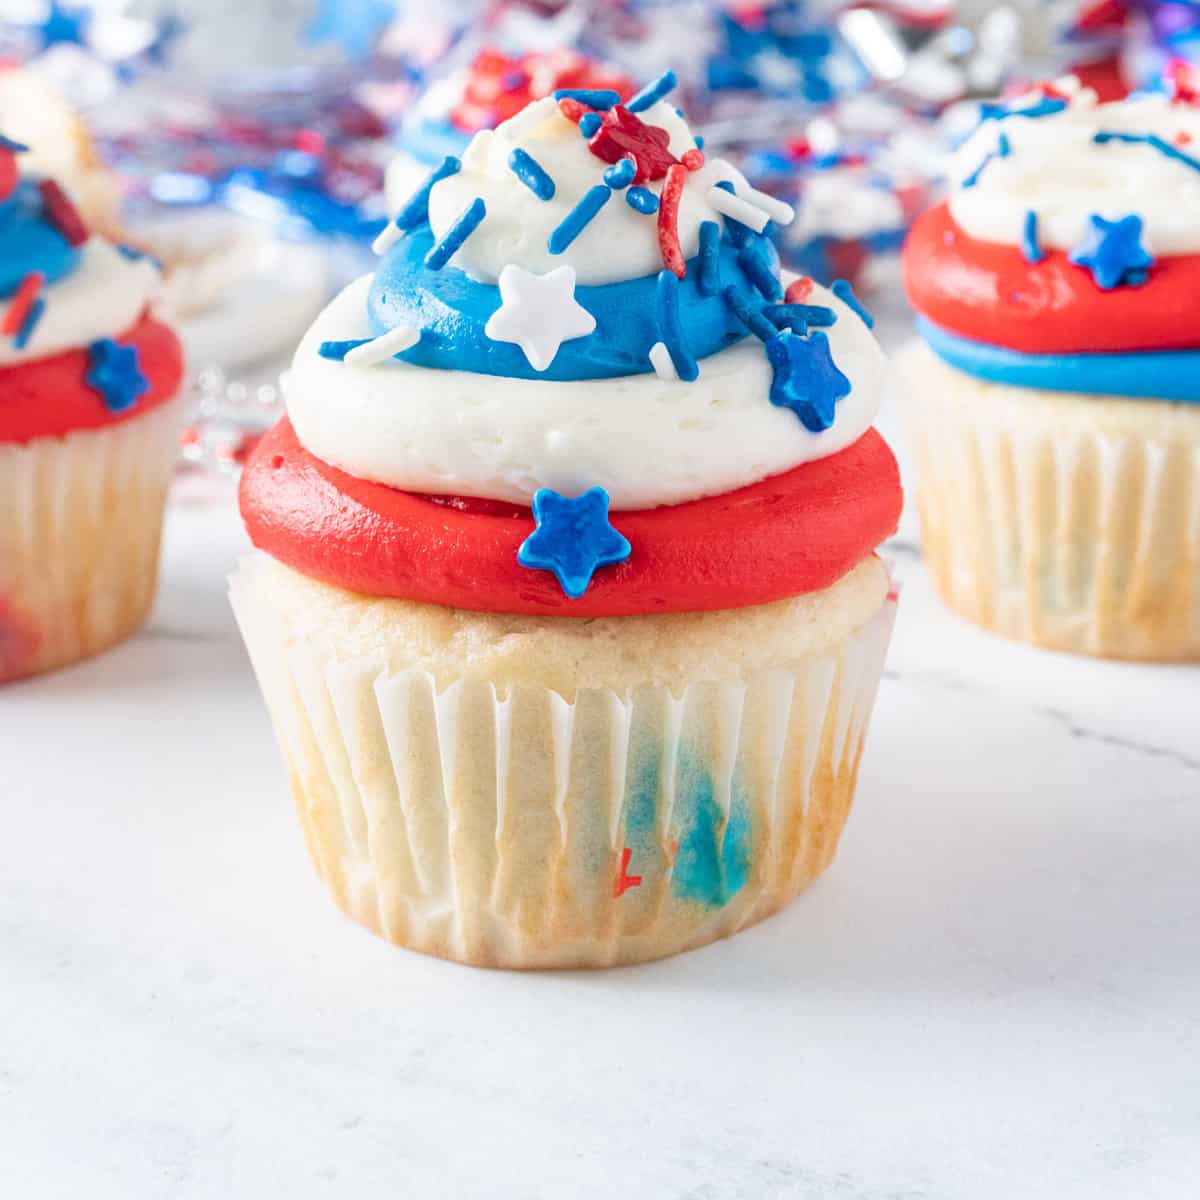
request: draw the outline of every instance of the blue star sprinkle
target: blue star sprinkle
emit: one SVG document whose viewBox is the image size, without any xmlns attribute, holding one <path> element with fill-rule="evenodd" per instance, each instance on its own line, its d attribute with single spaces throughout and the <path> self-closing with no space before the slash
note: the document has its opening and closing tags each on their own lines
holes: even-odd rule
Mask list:
<svg viewBox="0 0 1200 1200">
<path fill-rule="evenodd" d="M 1112 222 L 1093 213 L 1090 217 L 1090 228 L 1081 243 L 1070 252 L 1069 259 L 1074 264 L 1089 269 L 1097 285 L 1103 290 L 1110 290 L 1123 284 L 1136 286 L 1145 282 L 1148 270 L 1154 263 L 1154 259 L 1141 243 L 1143 223 L 1139 216 L 1131 214 Z"/>
<path fill-rule="evenodd" d="M 78 6 L 67 9 L 60 5 L 56 0 L 52 0 L 46 17 L 37 27 L 42 39 L 43 48 L 58 44 L 87 45 L 87 33 L 92 14 L 84 8 Z"/>
<path fill-rule="evenodd" d="M 138 398 L 150 390 L 150 384 L 140 369 L 138 352 L 135 347 L 121 345 L 111 339 L 103 338 L 90 344 L 88 348 L 89 366 L 84 378 L 87 385 L 99 393 L 108 409 L 113 412 L 121 412 L 133 406 Z"/>
<path fill-rule="evenodd" d="M 395 0 L 318 0 L 316 15 L 305 32 L 305 39 L 312 44 L 330 41 L 340 45 L 350 58 L 363 59 L 369 57 L 380 34 L 392 23 L 396 16 Z"/>
<path fill-rule="evenodd" d="M 791 409 L 809 432 L 819 432 L 831 427 L 834 421 L 836 401 L 850 394 L 850 382 L 833 361 L 827 336 L 819 331 L 802 338 L 791 331 L 781 331 L 766 343 L 766 352 L 774 373 L 769 396 L 772 405 Z"/>
<path fill-rule="evenodd" d="M 567 498 L 548 488 L 539 489 L 533 498 L 532 509 L 537 528 L 522 544 L 518 552 L 518 561 L 523 567 L 552 571 L 568 598 L 576 599 L 584 594 L 597 568 L 623 562 L 631 556 L 631 544 L 609 522 L 609 495 L 602 487 L 592 487 L 576 498 Z"/>
</svg>

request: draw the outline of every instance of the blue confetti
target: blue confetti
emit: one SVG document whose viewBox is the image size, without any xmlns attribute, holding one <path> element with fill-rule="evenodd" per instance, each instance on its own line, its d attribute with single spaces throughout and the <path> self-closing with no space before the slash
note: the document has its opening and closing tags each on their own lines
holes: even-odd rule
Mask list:
<svg viewBox="0 0 1200 1200">
<path fill-rule="evenodd" d="M 121 412 L 133 406 L 139 397 L 150 390 L 151 384 L 141 372 L 137 347 L 121 345 L 111 339 L 103 338 L 88 345 L 89 366 L 84 378 L 86 384 L 100 394 L 107 408 L 113 412 Z"/>
<path fill-rule="evenodd" d="M 721 291 L 720 260 L 720 227 L 715 221 L 703 221 L 699 228 L 699 259 L 697 285 L 701 294 L 707 296 L 716 296 Z"/>
<path fill-rule="evenodd" d="M 1141 217 L 1131 214 L 1113 222 L 1093 213 L 1090 217 L 1090 228 L 1081 244 L 1070 251 L 1069 260 L 1074 264 L 1089 269 L 1097 285 L 1103 290 L 1110 290 L 1123 284 L 1136 286 L 1145 282 L 1148 270 L 1155 261 L 1143 245 L 1141 239 L 1143 225 Z"/>
<path fill-rule="evenodd" d="M 600 128 L 602 123 L 602 119 L 596 112 L 590 112 L 585 114 L 580 118 L 579 127 L 581 134 L 586 138 L 591 138 Z"/>
<path fill-rule="evenodd" d="M 1180 162 L 1194 170 L 1200 171 L 1200 161 L 1185 153 L 1156 135 L 1138 135 L 1118 132 L 1100 131 L 1093 135 L 1093 141 L 1098 144 L 1104 144 L 1115 141 L 1130 144 L 1145 144 L 1172 159 Z"/>
<path fill-rule="evenodd" d="M 868 329 L 874 329 L 875 320 L 872 315 L 855 295 L 851 283 L 843 278 L 834 281 L 830 286 L 831 292 L 858 315 Z"/>
<path fill-rule="evenodd" d="M 604 183 L 613 190 L 620 190 L 630 185 L 635 177 L 637 168 L 635 162 L 630 158 L 623 158 L 604 170 L 603 175 Z"/>
<path fill-rule="evenodd" d="M 548 488 L 539 489 L 533 497 L 532 510 L 537 528 L 519 547 L 518 562 L 526 568 L 552 571 L 565 594 L 573 600 L 584 595 L 597 568 L 623 562 L 630 557 L 632 550 L 630 542 L 612 526 L 609 519 L 610 500 L 607 492 L 601 487 L 593 487 L 572 500 Z"/>
<path fill-rule="evenodd" d="M 438 167 L 434 169 L 401 209 L 394 219 L 394 224 L 401 230 L 407 232 L 428 221 L 428 208 L 431 191 L 438 182 L 461 171 L 461 161 L 453 156 L 446 156 Z"/>
<path fill-rule="evenodd" d="M 1046 256 L 1038 241 L 1038 217 L 1036 212 L 1031 210 L 1026 213 L 1022 229 L 1021 247 L 1023 256 L 1026 261 L 1033 264 L 1040 263 Z"/>
<path fill-rule="evenodd" d="M 637 113 L 645 110 L 671 92 L 678 83 L 674 71 L 667 69 L 656 79 L 637 92 L 627 103 L 625 107 L 632 113 Z"/>
<path fill-rule="evenodd" d="M 659 199 L 654 193 L 641 186 L 636 186 L 630 188 L 625 194 L 625 198 L 630 207 L 645 215 L 651 215 L 657 212 L 659 205 Z"/>
<path fill-rule="evenodd" d="M 547 246 L 550 253 L 555 255 L 563 253 L 597 214 L 612 195 L 611 189 L 602 184 L 591 187 L 549 237 Z"/>
<path fill-rule="evenodd" d="M 553 94 L 554 100 L 570 99 L 597 110 L 607 110 L 620 103 L 620 96 L 617 91 L 606 89 L 558 89 Z"/>
<path fill-rule="evenodd" d="M 766 346 L 767 356 L 773 368 L 773 380 L 769 396 L 771 404 L 792 410 L 807 430 L 815 433 L 830 428 L 834 423 L 837 401 L 850 393 L 850 382 L 833 361 L 826 335 L 818 331 L 805 338 L 787 331 L 776 333 Z"/>
<path fill-rule="evenodd" d="M 769 342 L 778 335 L 777 329 L 761 312 L 751 308 L 741 297 L 734 286 L 730 285 L 723 289 L 722 296 L 726 305 L 743 325 L 765 342 Z"/>
<path fill-rule="evenodd" d="M 661 270 L 658 276 L 656 295 L 656 315 L 660 338 L 666 347 L 679 378 L 686 382 L 694 382 L 699 376 L 698 366 L 685 341 L 680 314 L 679 291 L 679 280 L 670 270 Z"/>
<path fill-rule="evenodd" d="M 31 337 L 46 308 L 46 302 L 44 297 L 39 296 L 32 303 L 23 321 L 14 338 L 14 347 L 19 350 L 24 349 Z"/>
<path fill-rule="evenodd" d="M 512 151 L 509 157 L 509 166 L 518 179 L 540 199 L 546 201 L 552 199 L 556 190 L 554 181 L 535 159 L 524 150 L 518 147 Z"/>
<path fill-rule="evenodd" d="M 476 229 L 486 216 L 486 205 L 482 198 L 477 197 L 460 215 L 442 239 L 431 248 L 425 258 L 425 265 L 432 270 L 439 270 L 447 264 L 451 258 Z"/>
<path fill-rule="evenodd" d="M 766 237 L 757 235 L 747 239 L 738 252 L 738 262 L 747 276 L 765 300 L 772 301 L 780 299 L 783 294 L 783 288 L 778 276 L 778 259 L 772 242 Z"/>
</svg>

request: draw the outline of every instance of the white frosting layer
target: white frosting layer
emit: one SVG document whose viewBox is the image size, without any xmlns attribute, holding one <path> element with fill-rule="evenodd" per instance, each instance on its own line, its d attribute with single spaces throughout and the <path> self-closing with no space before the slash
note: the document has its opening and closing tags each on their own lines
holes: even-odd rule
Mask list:
<svg viewBox="0 0 1200 1200">
<path fill-rule="evenodd" d="M 17 349 L 13 338 L 0 336 L 0 366 L 38 359 L 80 347 L 102 338 L 114 338 L 128 330 L 138 319 L 158 289 L 159 278 L 157 270 L 149 260 L 130 261 L 110 244 L 94 237 L 83 247 L 79 264 L 72 273 L 41 290 L 46 307 L 29 340 L 22 349 Z"/>
<path fill-rule="evenodd" d="M 395 361 L 358 368 L 319 357 L 320 342 L 371 336 L 365 309 L 369 277 L 352 283 L 322 313 L 297 350 L 287 389 L 288 412 L 300 441 L 319 458 L 355 476 L 411 491 L 476 496 L 527 503 L 541 486 L 572 496 L 595 484 L 608 489 L 614 509 L 629 510 L 673 504 L 734 490 L 845 448 L 864 434 L 878 412 L 885 362 L 875 339 L 855 313 L 824 289 L 816 288 L 812 302 L 833 307 L 839 318 L 827 332 L 835 362 L 851 381 L 852 393 L 837 403 L 834 426 L 817 434 L 807 430 L 793 412 L 768 402 L 772 371 L 760 341 L 754 337 L 700 362 L 700 379 L 690 384 L 649 374 L 602 380 L 563 382 L 525 380 L 420 368 Z"/>
<path fill-rule="evenodd" d="M 1148 145 L 1116 142 L 1097 144 L 1093 137 L 1098 131 L 1157 136 L 1192 157 L 1200 160 L 1200 107 L 1172 103 L 1162 95 L 1098 105 L 1093 92 L 1077 91 L 1065 111 L 1033 119 L 1017 115 L 983 122 L 952 159 L 951 176 L 957 187 L 950 200 L 950 211 L 957 224 L 970 236 L 992 242 L 1019 245 L 1027 212 L 1036 212 L 1040 245 L 1065 251 L 1077 246 L 1087 231 L 1092 213 L 1112 220 L 1135 213 L 1143 219 L 1143 243 L 1156 256 L 1200 252 L 1200 172 Z M 1008 139 L 1010 154 L 989 160 L 972 187 L 961 186 L 997 148 L 1001 133 Z M 1037 97 L 1017 101 L 1012 107 L 1029 106 Z"/>
<path fill-rule="evenodd" d="M 441 238 L 475 197 L 484 199 L 488 215 L 451 261 L 484 282 L 496 282 L 503 267 L 513 262 L 541 275 L 565 264 L 574 267 L 579 285 L 597 285 L 656 273 L 663 268 L 655 217 L 637 213 L 617 191 L 563 254 L 552 255 L 546 246 L 550 235 L 590 189 L 601 182 L 605 164 L 592 153 L 576 125 L 561 115 L 552 97 L 535 102 L 496 130 L 478 132 L 464 155 L 462 171 L 436 184 L 430 199 L 430 221 L 434 234 Z M 690 173 L 680 202 L 678 225 L 681 248 L 688 259 L 698 251 L 699 226 L 705 220 L 723 222 L 707 199 L 708 189 L 721 180 L 744 183 L 731 164 L 711 159 L 699 171 Z M 678 158 L 695 146 L 694 136 L 669 101 L 663 100 L 638 115 L 648 124 L 668 130 L 670 151 Z M 525 150 L 552 177 L 557 191 L 550 201 L 539 201 L 509 168 L 509 156 L 516 147 Z M 643 185 L 656 194 L 661 191 L 662 180 Z"/>
</svg>

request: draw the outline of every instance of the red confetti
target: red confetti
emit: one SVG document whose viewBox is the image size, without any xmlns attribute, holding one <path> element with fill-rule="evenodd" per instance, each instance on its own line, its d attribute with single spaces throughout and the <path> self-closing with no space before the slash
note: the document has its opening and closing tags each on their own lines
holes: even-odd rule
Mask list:
<svg viewBox="0 0 1200 1200">
<path fill-rule="evenodd" d="M 621 897 L 625 891 L 641 885 L 643 880 L 641 875 L 632 876 L 627 874 L 627 870 L 632 854 L 632 849 L 627 847 L 623 849 L 618 877 L 614 880 L 613 893 L 614 899 Z"/>
<path fill-rule="evenodd" d="M 592 153 L 605 162 L 613 164 L 626 157 L 633 159 L 636 169 L 634 184 L 663 178 L 676 160 L 669 150 L 669 133 L 664 129 L 646 124 L 622 105 L 616 105 L 605 114 L 601 126 L 588 142 Z"/>
<path fill-rule="evenodd" d="M 813 292 L 814 282 L 812 278 L 804 276 L 796 279 L 788 286 L 785 292 L 785 301 L 789 304 L 795 304 L 806 303 Z"/>
<path fill-rule="evenodd" d="M 679 241 L 678 228 L 678 210 L 683 189 L 688 173 L 687 168 L 681 163 L 675 163 L 668 169 L 660 197 L 658 216 L 658 238 L 664 266 L 682 280 L 686 274 L 686 264 Z"/>
<path fill-rule="evenodd" d="M 680 160 L 690 173 L 698 170 L 705 164 L 705 157 L 702 151 L 698 147 L 686 152 L 682 155 Z"/>
<path fill-rule="evenodd" d="M 0 324 L 0 334 L 7 336 L 14 336 L 21 330 L 45 280 L 44 273 L 35 270 L 24 276 Z"/>
<path fill-rule="evenodd" d="M 90 232 L 75 207 L 61 187 L 55 180 L 46 179 L 39 182 L 38 187 L 42 197 L 46 213 L 50 220 L 72 247 L 80 246 L 89 239 Z"/>
</svg>

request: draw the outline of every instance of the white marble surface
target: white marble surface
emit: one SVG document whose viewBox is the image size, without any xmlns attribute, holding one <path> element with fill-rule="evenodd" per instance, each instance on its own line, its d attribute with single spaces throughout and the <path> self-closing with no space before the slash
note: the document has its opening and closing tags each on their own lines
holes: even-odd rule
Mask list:
<svg viewBox="0 0 1200 1200">
<path fill-rule="evenodd" d="M 227 493 L 213 506 L 184 488 L 169 515 L 162 595 L 151 627 L 127 645 L 90 664 L 0 691 L 0 779 L 6 826 L 0 856 L 0 1195 L 28 1200 L 334 1196 L 567 1200 L 633 1195 L 651 1200 L 1096 1200 L 1194 1197 L 1200 1160 L 1200 670 L 1092 663 L 1005 644 L 949 618 L 933 601 L 908 521 L 893 549 L 904 585 L 899 625 L 862 767 L 857 803 L 834 869 L 785 913 L 732 940 L 662 964 L 607 973 L 523 976 L 474 971 L 395 950 L 340 917 L 310 872 L 264 712 L 225 599 L 223 577 L 245 544 Z"/>
</svg>

